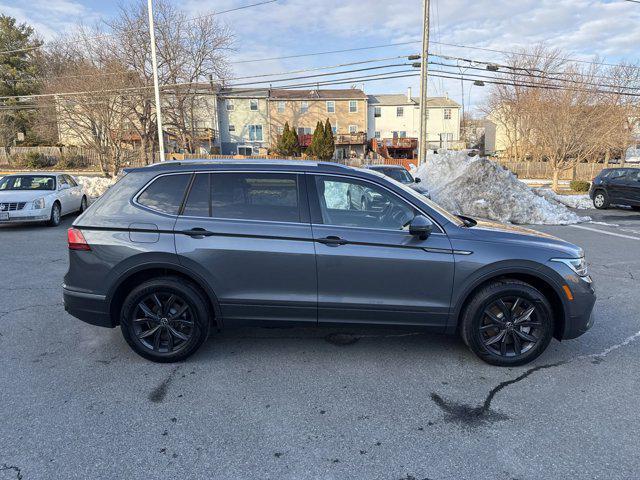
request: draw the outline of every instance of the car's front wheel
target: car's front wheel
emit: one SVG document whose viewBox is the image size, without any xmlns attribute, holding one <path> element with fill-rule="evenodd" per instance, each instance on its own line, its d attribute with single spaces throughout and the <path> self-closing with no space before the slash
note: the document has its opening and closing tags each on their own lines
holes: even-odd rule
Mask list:
<svg viewBox="0 0 640 480">
<path fill-rule="evenodd" d="M 120 322 L 124 338 L 136 353 L 150 360 L 163 363 L 181 361 L 193 354 L 208 337 L 210 324 L 208 302 L 196 286 L 175 277 L 162 277 L 147 281 L 132 290 L 123 303 Z"/>
<path fill-rule="evenodd" d="M 595 194 L 593 198 L 593 203 L 596 209 L 606 209 L 610 206 L 610 201 L 608 196 L 606 192 L 602 190 L 598 190 Z"/>
<path fill-rule="evenodd" d="M 49 222 L 48 220 L 47 225 L 50 226 L 54 227 L 59 225 L 61 221 L 61 208 L 60 204 L 56 201 L 53 205 L 51 210 Z"/>
<path fill-rule="evenodd" d="M 525 364 L 537 358 L 547 347 L 553 335 L 554 324 L 552 310 L 548 300 L 540 291 L 527 283 L 516 280 L 504 280 L 494 282 L 480 289 L 467 304 L 462 316 L 460 329 L 463 340 L 478 357 L 490 364 L 501 366 L 515 366 Z"/>
</svg>

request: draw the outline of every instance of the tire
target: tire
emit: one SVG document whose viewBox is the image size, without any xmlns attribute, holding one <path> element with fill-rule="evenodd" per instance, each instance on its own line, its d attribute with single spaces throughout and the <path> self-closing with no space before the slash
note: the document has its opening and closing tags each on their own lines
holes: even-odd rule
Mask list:
<svg viewBox="0 0 640 480">
<path fill-rule="evenodd" d="M 527 283 L 516 280 L 504 280 L 491 283 L 477 291 L 466 305 L 461 316 L 460 331 L 463 340 L 478 357 L 489 364 L 500 366 L 516 366 L 528 363 L 538 357 L 548 346 L 553 335 L 554 325 L 552 309 L 546 297 L 539 291 Z M 525 313 L 532 308 L 532 312 L 527 317 Z M 505 308 L 501 308 L 500 301 L 502 301 Z M 519 347 L 520 353 L 516 352 Z"/>
<path fill-rule="evenodd" d="M 610 204 L 610 200 L 608 194 L 603 190 L 598 190 L 594 193 L 593 202 L 595 209 L 605 209 L 609 208 Z"/>
<path fill-rule="evenodd" d="M 121 310 L 120 324 L 122 333 L 126 341 L 137 354 L 153 362 L 166 363 L 182 361 L 195 353 L 208 337 L 210 328 L 210 310 L 204 294 L 195 286 L 181 278 L 173 277 L 160 277 L 145 282 L 132 290 L 123 303 Z M 147 309 L 143 311 L 142 303 Z M 185 308 L 183 313 L 176 315 Z M 174 297 L 173 303 L 169 300 Z"/>
<path fill-rule="evenodd" d="M 61 208 L 60 203 L 56 201 L 54 203 L 52 207 L 49 222 L 48 220 L 47 225 L 51 227 L 55 227 L 59 225 L 61 222 Z"/>
<path fill-rule="evenodd" d="M 83 196 L 81 202 L 79 213 L 83 213 L 87 208 L 87 200 L 86 196 Z"/>
</svg>

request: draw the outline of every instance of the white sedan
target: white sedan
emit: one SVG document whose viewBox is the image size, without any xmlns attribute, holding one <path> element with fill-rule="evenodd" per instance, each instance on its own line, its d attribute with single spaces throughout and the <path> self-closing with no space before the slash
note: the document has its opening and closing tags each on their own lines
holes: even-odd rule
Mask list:
<svg viewBox="0 0 640 480">
<path fill-rule="evenodd" d="M 46 222 L 51 226 L 58 226 L 62 216 L 72 213 L 84 211 L 87 207 L 87 197 L 82 188 L 72 176 L 66 174 L 45 172 L 43 173 L 13 174 L 5 176 L 0 179 L 0 224 L 30 222 Z"/>
</svg>

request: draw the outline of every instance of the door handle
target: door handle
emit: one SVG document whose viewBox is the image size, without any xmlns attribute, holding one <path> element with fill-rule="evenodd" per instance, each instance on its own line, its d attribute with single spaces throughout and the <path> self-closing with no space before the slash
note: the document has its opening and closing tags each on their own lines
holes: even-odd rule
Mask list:
<svg viewBox="0 0 640 480">
<path fill-rule="evenodd" d="M 317 242 L 330 246 L 338 246 L 347 244 L 349 242 L 337 236 L 326 236 L 328 237 L 317 239 L 316 240 Z"/>
<path fill-rule="evenodd" d="M 198 239 L 215 235 L 214 232 L 209 231 L 203 228 L 198 227 L 188 230 L 184 230 L 179 233 Z"/>
</svg>

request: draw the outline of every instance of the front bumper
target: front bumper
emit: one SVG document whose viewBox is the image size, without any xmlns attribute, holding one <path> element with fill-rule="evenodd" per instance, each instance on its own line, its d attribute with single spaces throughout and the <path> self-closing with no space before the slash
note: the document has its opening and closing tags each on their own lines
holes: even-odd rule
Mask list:
<svg viewBox="0 0 640 480">
<path fill-rule="evenodd" d="M 46 209 L 39 209 L 29 210 L 25 209 L 8 211 L 9 212 L 0 212 L 0 225 L 5 224 L 36 222 L 46 221 L 50 220 L 50 210 L 45 208 Z"/>
<path fill-rule="evenodd" d="M 115 327 L 110 314 L 107 301 L 105 296 L 73 290 L 63 284 L 63 297 L 65 310 L 71 315 L 85 322 L 93 325 L 111 328 Z"/>
<path fill-rule="evenodd" d="M 565 317 L 564 331 L 562 335 L 562 340 L 576 338 L 589 330 L 595 322 L 595 317 L 593 311 L 595 303 L 597 297 L 590 278 L 585 279 L 576 275 L 574 276 L 565 278 L 573 296 L 573 301 L 569 301 L 569 307 Z"/>
</svg>

